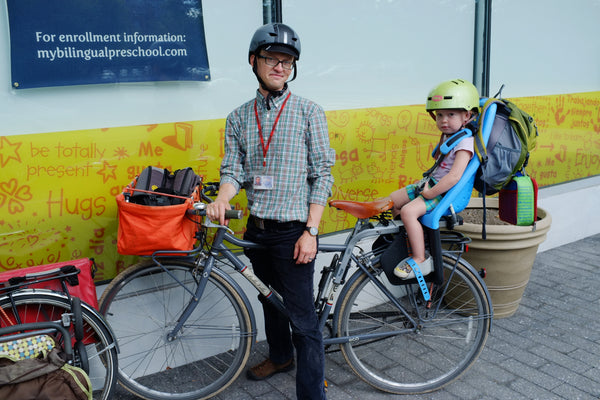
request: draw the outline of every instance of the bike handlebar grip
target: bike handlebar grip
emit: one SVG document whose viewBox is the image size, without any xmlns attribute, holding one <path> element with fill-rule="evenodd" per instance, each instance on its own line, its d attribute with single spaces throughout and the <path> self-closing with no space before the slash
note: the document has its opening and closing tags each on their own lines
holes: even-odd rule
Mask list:
<svg viewBox="0 0 600 400">
<path fill-rule="evenodd" d="M 226 210 L 225 213 L 225 218 L 228 219 L 242 219 L 243 217 L 243 211 L 241 210 Z"/>
</svg>

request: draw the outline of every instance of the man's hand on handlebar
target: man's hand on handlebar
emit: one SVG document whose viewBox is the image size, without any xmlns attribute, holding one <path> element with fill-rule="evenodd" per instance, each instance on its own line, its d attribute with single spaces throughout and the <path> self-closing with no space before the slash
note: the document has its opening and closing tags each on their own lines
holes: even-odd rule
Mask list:
<svg viewBox="0 0 600 400">
<path fill-rule="evenodd" d="M 226 212 L 232 209 L 231 205 L 229 203 L 232 198 L 238 193 L 236 189 L 232 184 L 225 183 L 218 188 L 218 195 L 214 201 L 210 202 L 211 199 L 206 196 L 202 197 L 208 201 L 206 212 L 207 217 L 212 221 L 217 222 L 221 225 L 227 225 L 228 220 Z"/>
<path fill-rule="evenodd" d="M 225 212 L 232 209 L 232 208 L 227 200 L 217 198 L 211 203 L 207 204 L 206 214 L 208 218 L 212 221 L 217 222 L 221 225 L 225 225 L 229 222 L 225 217 Z"/>
</svg>

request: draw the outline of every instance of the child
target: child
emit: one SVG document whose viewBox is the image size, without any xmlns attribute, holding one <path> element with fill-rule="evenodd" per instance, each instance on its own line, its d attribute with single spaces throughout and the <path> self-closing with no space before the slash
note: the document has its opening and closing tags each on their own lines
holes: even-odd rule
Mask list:
<svg viewBox="0 0 600 400">
<path fill-rule="evenodd" d="M 395 216 L 399 214 L 407 232 L 410 245 L 412 252 L 412 256 L 402 261 L 394 270 L 394 274 L 400 278 L 407 279 L 416 277 L 412 267 L 417 265 L 423 276 L 433 271 L 433 263 L 431 257 L 425 251 L 423 228 L 418 219 L 436 206 L 440 201 L 443 195 L 459 181 L 474 152 L 474 138 L 470 136 L 463 139 L 449 152 L 443 158 L 438 166 L 433 170 L 430 180 L 421 189 L 422 181 L 392 192 L 389 196 L 394 204 L 392 211 Z M 440 84 L 431 91 L 427 98 L 426 109 L 435 120 L 437 127 L 441 132 L 440 145 L 454 134 L 461 130 L 476 117 L 479 103 L 479 94 L 474 85 L 469 82 L 459 79 L 455 79 Z M 436 160 L 441 156 L 438 150 L 434 156 Z"/>
</svg>

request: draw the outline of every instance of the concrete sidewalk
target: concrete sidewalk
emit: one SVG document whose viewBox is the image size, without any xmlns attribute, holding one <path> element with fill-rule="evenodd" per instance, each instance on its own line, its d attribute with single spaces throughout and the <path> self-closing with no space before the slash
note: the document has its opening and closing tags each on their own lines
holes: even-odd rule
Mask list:
<svg viewBox="0 0 600 400">
<path fill-rule="evenodd" d="M 512 317 L 495 320 L 485 348 L 475 365 L 457 381 L 436 392 L 422 395 L 391 395 L 378 391 L 362 381 L 348 367 L 339 351 L 328 353 L 326 359 L 326 376 L 329 383 L 328 400 L 359 399 L 363 400 L 380 399 L 384 400 L 435 399 L 453 400 L 482 399 L 570 399 L 600 399 L 600 234 L 576 242 L 539 253 L 536 259 L 531 278 L 518 311 Z M 244 375 L 239 377 L 235 383 L 213 399 L 226 400 L 256 399 L 265 400 L 295 399 L 295 383 L 294 372 L 277 375 L 263 382 L 248 381 Z M 254 347 L 249 366 L 261 361 L 267 355 L 265 343 L 259 343 Z M 132 400 L 137 398 L 119 388 L 114 398 L 118 400 Z"/>
</svg>

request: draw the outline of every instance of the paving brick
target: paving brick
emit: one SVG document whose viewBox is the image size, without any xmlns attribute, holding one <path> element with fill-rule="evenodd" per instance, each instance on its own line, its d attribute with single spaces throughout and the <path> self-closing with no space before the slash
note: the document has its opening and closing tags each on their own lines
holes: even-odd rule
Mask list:
<svg viewBox="0 0 600 400">
<path fill-rule="evenodd" d="M 502 363 L 501 366 L 515 374 L 515 376 L 530 382 L 535 382 L 535 384 L 550 390 L 558 385 L 562 382 L 556 380 L 556 378 L 543 372 L 538 369 L 534 369 L 527 365 L 515 360 L 509 360 Z"/>
<path fill-rule="evenodd" d="M 510 384 L 512 385 L 510 387 L 520 394 L 522 399 L 524 398 L 534 400 L 557 400 L 562 398 L 557 394 L 553 393 L 545 388 L 544 386 L 541 386 L 533 382 L 529 379 L 521 378 Z"/>
<path fill-rule="evenodd" d="M 563 384 L 553 390 L 556 395 L 561 396 L 558 398 L 573 400 L 597 400 L 600 396 L 598 395 L 594 395 L 587 393 L 583 392 L 577 388 L 569 384 Z"/>
<path fill-rule="evenodd" d="M 579 360 L 561 352 L 560 349 L 554 349 L 545 345 L 539 345 L 531 347 L 530 354 L 536 354 L 540 357 L 548 361 L 549 364 L 554 365 L 558 365 L 576 373 L 583 373 L 589 369 L 589 366 Z"/>
<path fill-rule="evenodd" d="M 600 383 L 597 377 L 594 379 L 590 379 L 582 374 L 571 370 L 567 367 L 557 364 L 544 366 L 543 371 L 546 373 L 557 377 L 557 379 L 574 387 L 583 393 L 587 393 L 589 396 L 594 395 L 598 396 L 600 393 Z M 555 387 L 552 391 L 556 391 Z"/>
</svg>

